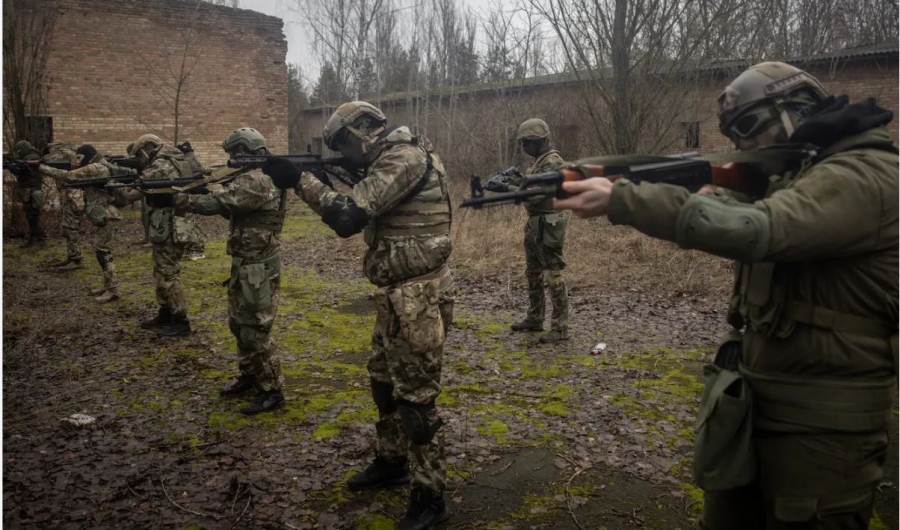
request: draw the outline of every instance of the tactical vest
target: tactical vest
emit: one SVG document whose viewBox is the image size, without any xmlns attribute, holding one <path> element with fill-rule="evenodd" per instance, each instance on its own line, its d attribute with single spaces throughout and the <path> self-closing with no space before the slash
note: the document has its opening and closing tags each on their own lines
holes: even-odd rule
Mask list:
<svg viewBox="0 0 900 530">
<path fill-rule="evenodd" d="M 382 237 L 449 236 L 451 221 L 451 210 L 446 182 L 442 175 L 434 170 L 432 154 L 422 147 L 414 136 L 412 142 L 393 142 L 387 146 L 385 150 L 401 144 L 407 144 L 415 146 L 424 152 L 427 162 L 427 167 L 421 178 L 400 203 L 388 212 L 376 218 L 371 227 L 367 229 L 366 240 L 370 247 L 374 247 L 375 242 Z"/>
<path fill-rule="evenodd" d="M 742 365 L 741 372 L 750 384 L 754 394 L 755 424 L 757 428 L 781 432 L 873 432 L 887 428 L 897 377 L 857 379 L 764 373 L 757 373 Z M 728 321 L 736 330 L 746 328 L 771 340 L 786 339 L 801 325 L 890 341 L 893 351 L 895 371 L 898 365 L 897 336 L 898 300 L 887 299 L 889 320 L 851 314 L 812 304 L 805 300 L 791 299 L 790 293 L 792 263 L 768 263 L 740 264 L 728 313 Z M 775 181 L 767 194 L 790 186 L 823 157 L 807 164 L 794 174 L 787 174 L 779 181 Z M 866 153 L 896 164 L 896 150 L 892 145 L 887 148 Z M 879 146 L 863 146 L 871 149 Z"/>
<path fill-rule="evenodd" d="M 240 214 L 232 213 L 230 220 L 230 231 L 233 232 L 237 229 L 244 228 L 253 228 L 271 231 L 278 235 L 282 230 L 286 209 L 287 195 L 285 189 L 280 192 L 280 199 L 278 209 L 259 210 L 252 212 Z"/>
<path fill-rule="evenodd" d="M 536 204 L 533 204 L 526 202 L 525 205 L 528 214 L 532 216 L 537 215 L 544 215 L 555 212 L 553 205 L 553 196 L 548 196 Z M 526 172 L 526 176 L 538 173 L 539 169 L 533 171 L 532 168 L 539 168 L 547 157 L 555 155 L 562 159 L 561 154 L 556 149 L 552 149 L 538 157 L 532 165 Z"/>
</svg>

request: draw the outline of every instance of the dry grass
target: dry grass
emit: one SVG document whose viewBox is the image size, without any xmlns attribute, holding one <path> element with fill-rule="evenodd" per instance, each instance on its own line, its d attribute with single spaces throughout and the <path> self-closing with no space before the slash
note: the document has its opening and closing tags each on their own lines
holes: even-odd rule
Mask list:
<svg viewBox="0 0 900 530">
<path fill-rule="evenodd" d="M 567 233 L 565 256 L 567 267 L 565 276 L 570 288 L 584 289 L 653 291 L 664 295 L 705 297 L 727 295 L 732 281 L 732 267 L 729 261 L 699 252 L 682 250 L 673 244 L 648 237 L 629 227 L 613 226 L 605 219 L 582 219 L 571 216 Z M 477 277 L 499 275 L 510 275 L 524 282 L 523 229 L 527 218 L 524 207 L 510 205 L 480 209 L 455 209 L 452 235 L 454 244 L 453 264 L 458 277 Z M 461 203 L 464 187 L 458 184 L 452 191 L 454 205 Z"/>
</svg>

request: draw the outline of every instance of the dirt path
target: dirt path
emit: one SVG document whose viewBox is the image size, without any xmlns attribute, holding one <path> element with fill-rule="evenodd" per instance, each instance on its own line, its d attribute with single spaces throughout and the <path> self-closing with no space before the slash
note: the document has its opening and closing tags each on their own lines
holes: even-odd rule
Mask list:
<svg viewBox="0 0 900 530">
<path fill-rule="evenodd" d="M 244 403 L 219 398 L 216 391 L 234 376 L 233 340 L 227 328 L 221 280 L 228 276 L 223 222 L 207 219 L 207 260 L 185 263 L 183 274 L 195 333 L 187 339 L 163 340 L 139 329 L 136 322 L 155 313 L 148 250 L 126 244 L 138 238 L 137 222 L 128 219 L 115 259 L 122 278 L 122 301 L 99 307 L 85 293 L 100 280 L 94 262 L 68 276 L 39 269 L 65 253 L 59 239 L 37 254 L 26 254 L 12 241 L 4 243 L 3 518 L 5 528 L 154 528 L 205 529 L 254 528 L 389 528 L 404 511 L 406 490 L 351 494 L 342 482 L 371 458 L 374 414 L 365 373 L 368 338 L 373 318 L 369 287 L 360 274 L 360 242 L 335 239 L 313 216 L 293 208 L 285 230 L 285 268 L 275 339 L 281 348 L 288 406 L 273 414 L 248 419 L 237 412 Z M 700 390 L 699 372 L 722 328 L 722 303 L 696 299 L 668 299 L 623 288 L 599 294 L 572 289 L 572 339 L 556 348 L 539 345 L 534 336 L 510 333 L 508 327 L 525 303 L 521 280 L 515 271 L 508 277 L 461 280 L 453 327 L 448 340 L 441 406 L 451 485 L 448 494 L 454 515 L 444 528 L 693 529 L 700 505 L 699 491 L 690 484 L 691 428 Z M 896 457 L 877 508 L 886 528 L 897 528 Z M 77 412 L 97 418 L 93 428 L 75 428 L 60 421 Z M 602 340 L 608 347 L 601 356 L 588 356 L 589 347 Z"/>
</svg>

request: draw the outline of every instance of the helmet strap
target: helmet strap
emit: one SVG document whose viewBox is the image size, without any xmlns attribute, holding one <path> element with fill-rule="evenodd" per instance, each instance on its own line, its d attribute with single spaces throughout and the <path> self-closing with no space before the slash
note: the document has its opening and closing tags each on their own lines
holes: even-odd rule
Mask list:
<svg viewBox="0 0 900 530">
<path fill-rule="evenodd" d="M 787 108 L 784 104 L 784 99 L 780 99 L 776 102 L 775 107 L 779 114 L 781 121 L 783 127 L 788 138 L 792 135 L 795 129 L 793 120 Z"/>
</svg>

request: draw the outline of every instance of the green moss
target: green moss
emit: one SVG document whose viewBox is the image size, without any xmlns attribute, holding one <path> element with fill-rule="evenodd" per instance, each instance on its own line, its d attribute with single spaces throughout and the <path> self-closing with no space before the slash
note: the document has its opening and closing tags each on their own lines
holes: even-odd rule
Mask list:
<svg viewBox="0 0 900 530">
<path fill-rule="evenodd" d="M 689 513 L 693 518 L 698 518 L 702 515 L 703 507 L 703 491 L 699 488 L 690 483 L 681 483 L 680 486 L 681 490 L 685 493 L 685 503 L 688 507 Z"/>
<path fill-rule="evenodd" d="M 556 416 L 564 417 L 570 414 L 569 408 L 564 404 L 556 401 L 552 401 L 540 405 L 539 409 L 546 414 Z"/>
<path fill-rule="evenodd" d="M 883 522 L 877 512 L 873 512 L 872 517 L 869 523 L 868 530 L 890 530 L 890 527 Z"/>
<path fill-rule="evenodd" d="M 493 337 L 501 333 L 505 334 L 508 330 L 508 325 L 504 323 L 492 322 L 482 322 L 477 325 L 477 329 L 474 333 L 475 337 L 481 339 L 485 339 Z"/>
<path fill-rule="evenodd" d="M 335 424 L 330 422 L 326 422 L 318 426 L 312 434 L 312 437 L 316 439 L 325 439 L 330 438 L 339 434 L 341 429 Z"/>
<path fill-rule="evenodd" d="M 241 416 L 234 412 L 211 412 L 207 419 L 207 425 L 210 429 L 219 430 L 232 430 L 244 427 L 248 425 L 250 421 L 246 418 Z"/>
<path fill-rule="evenodd" d="M 494 437 L 498 443 L 502 441 L 509 432 L 507 425 L 503 422 L 499 420 L 493 420 L 486 424 L 478 425 L 474 426 L 476 431 L 485 436 Z"/>
<path fill-rule="evenodd" d="M 396 522 L 392 519 L 380 514 L 368 514 L 361 517 L 362 520 L 357 522 L 356 530 L 392 530 L 395 528 Z"/>
</svg>

